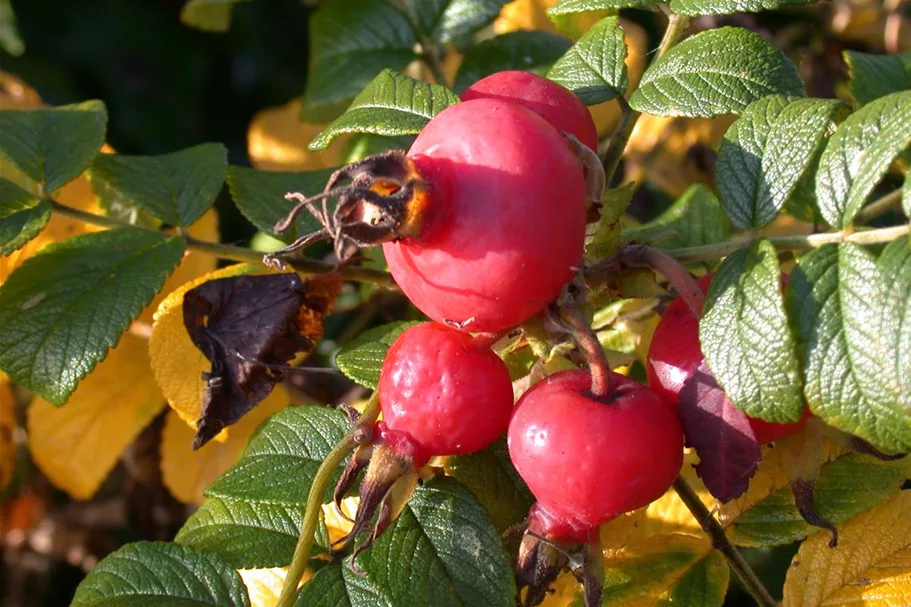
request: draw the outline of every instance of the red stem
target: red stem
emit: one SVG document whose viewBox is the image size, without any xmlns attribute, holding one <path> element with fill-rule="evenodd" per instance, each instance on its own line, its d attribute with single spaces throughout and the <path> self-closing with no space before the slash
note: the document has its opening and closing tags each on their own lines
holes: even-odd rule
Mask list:
<svg viewBox="0 0 911 607">
<path fill-rule="evenodd" d="M 647 245 L 631 245 L 624 248 L 617 257 L 621 265 L 629 267 L 648 267 L 663 275 L 671 284 L 696 318 L 701 318 L 705 296 L 702 290 L 688 270 L 675 259 L 663 251 Z"/>
<path fill-rule="evenodd" d="M 591 392 L 597 398 L 605 398 L 610 395 L 613 389 L 610 367 L 605 353 L 595 333 L 577 309 L 563 309 L 564 317 L 572 329 L 573 336 L 577 343 L 583 351 L 588 361 L 592 378 Z"/>
</svg>

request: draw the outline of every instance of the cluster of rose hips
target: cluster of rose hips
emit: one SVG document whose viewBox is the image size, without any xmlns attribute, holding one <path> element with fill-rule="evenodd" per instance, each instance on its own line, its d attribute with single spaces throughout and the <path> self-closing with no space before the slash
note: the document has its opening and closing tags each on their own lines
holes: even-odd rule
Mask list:
<svg viewBox="0 0 911 607">
<path fill-rule="evenodd" d="M 598 136 L 587 108 L 564 87 L 525 72 L 503 72 L 481 80 L 463 94 L 462 102 L 443 111 L 428 123 L 406 154 L 384 154 L 341 169 L 324 192 L 340 200 L 333 215 L 302 203 L 322 220 L 340 255 L 346 245 L 383 244 L 390 271 L 405 295 L 433 321 L 407 329 L 392 345 L 383 364 L 377 392 L 383 417 L 372 429 L 373 438 L 354 453 L 335 491 L 338 501 L 367 468 L 351 541 L 378 514 L 373 538 L 395 518 L 416 483 L 418 470 L 433 456 L 481 451 L 506 432 L 512 463 L 537 499 L 530 512 L 517 570 L 520 587 L 529 587 L 523 602 L 537 605 L 573 550 L 586 554 L 586 601 L 600 601 L 598 527 L 622 513 L 645 506 L 669 490 L 682 464 L 684 438 L 673 401 L 683 382 L 661 369 L 673 364 L 685 375 L 701 360 L 695 319 L 685 319 L 674 303 L 662 332 L 676 333 L 676 350 L 653 349 L 650 376 L 661 395 L 630 379 L 607 371 L 606 383 L 596 384 L 589 370 L 559 372 L 532 386 L 515 405 L 509 371 L 490 346 L 508 331 L 545 309 L 581 268 L 591 193 L 582 145 L 595 150 Z"/>
</svg>

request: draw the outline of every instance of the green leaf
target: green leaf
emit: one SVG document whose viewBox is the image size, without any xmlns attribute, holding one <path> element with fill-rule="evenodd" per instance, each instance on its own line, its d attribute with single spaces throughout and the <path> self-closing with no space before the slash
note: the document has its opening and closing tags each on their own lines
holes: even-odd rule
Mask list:
<svg viewBox="0 0 911 607">
<path fill-rule="evenodd" d="M 725 27 L 699 33 L 671 48 L 664 57 L 649 67 L 643 75 L 639 87 L 630 98 L 630 105 L 638 111 L 663 116 L 711 117 L 721 114 L 740 113 L 751 103 L 768 95 L 805 96 L 804 85 L 794 64 L 779 50 L 772 46 L 759 35 L 738 27 Z"/>
<path fill-rule="evenodd" d="M 729 584 L 729 570 L 723 556 L 717 550 L 708 550 L 694 538 L 676 534 L 667 534 L 651 538 L 643 544 L 629 547 L 629 553 L 606 559 L 604 588 L 601 605 L 607 607 L 633 604 L 662 606 L 679 605 L 706 607 L 721 607 Z M 583 602 L 581 589 L 572 603 L 573 607 L 582 607 Z"/>
<path fill-rule="evenodd" d="M 227 167 L 227 150 L 220 142 L 199 145 L 173 153 L 156 156 L 128 156 L 109 154 L 98 154 L 92 164 L 89 175 L 93 188 L 108 205 L 111 200 L 135 205 L 172 226 L 189 226 L 205 213 L 213 204 L 223 184 Z"/>
<path fill-rule="evenodd" d="M 389 150 L 408 150 L 416 137 L 412 136 L 404 136 L 390 137 L 366 133 L 352 135 L 345 143 L 342 158 L 344 164 L 354 163 L 369 156 L 380 154 Z"/>
<path fill-rule="evenodd" d="M 77 104 L 61 106 L 50 109 L 26 110 L 0 110 L 0 153 L 7 158 L 26 175 L 43 186 L 45 192 L 52 192 L 79 176 L 89 165 L 104 142 L 108 112 L 101 101 L 93 100 Z"/>
<path fill-rule="evenodd" d="M 585 260 L 587 264 L 592 264 L 616 254 L 623 243 L 621 228 L 621 219 L 624 214 L 635 191 L 635 182 L 629 182 L 617 188 L 606 189 L 602 197 L 602 204 L 597 222 L 586 225 Z"/>
<path fill-rule="evenodd" d="M 698 605 L 704 607 L 721 607 L 725 601 L 730 576 L 730 572 L 724 556 L 718 550 L 714 550 L 705 558 L 700 560 L 683 575 L 678 580 L 670 589 L 666 600 L 662 601 L 662 605 Z"/>
<path fill-rule="evenodd" d="M 530 71 L 541 75 L 573 45 L 566 37 L 542 31 L 516 30 L 483 41 L 468 49 L 459 68 L 455 83 L 455 90 L 462 92 L 475 82 L 499 71 L 512 70 Z"/>
<path fill-rule="evenodd" d="M 834 113 L 843 105 L 837 100 L 807 99 L 792 99 L 775 94 L 751 104 L 728 130 L 720 147 L 716 168 L 716 181 L 723 208 L 734 224 L 741 228 L 761 228 L 774 220 L 821 149 L 827 132 L 835 130 Z"/>
<path fill-rule="evenodd" d="M 186 522 L 175 538 L 176 543 L 198 550 L 203 550 L 215 553 L 236 568 L 263 568 L 287 566 L 291 561 L 302 523 L 302 507 L 277 504 L 251 503 L 240 500 L 209 498 Z M 328 542 L 324 526 L 318 532 L 315 543 L 323 553 Z"/>
<path fill-rule="evenodd" d="M 304 235 L 314 232 L 322 228 L 318 221 L 308 212 L 301 213 L 289 229 L 280 234 L 274 231 L 274 226 L 290 212 L 295 203 L 285 199 L 285 194 L 297 191 L 309 197 L 322 191 L 332 171 L 331 169 L 308 172 L 266 171 L 231 165 L 227 170 L 227 183 L 234 202 L 245 217 L 260 230 L 276 237 L 284 242 L 289 243 Z"/>
<path fill-rule="evenodd" d="M 306 503 L 313 478 L 320 465 L 337 443 L 341 441 L 348 429 L 349 423 L 339 411 L 323 406 L 303 406 L 285 409 L 269 418 L 252 436 L 243 454 L 234 466 L 217 479 L 205 492 L 207 496 L 295 506 L 300 506 Z"/>
<path fill-rule="evenodd" d="M 70 607 L 186 607 L 190 606 L 237 607 L 249 607 L 250 603 L 243 581 L 235 570 L 216 555 L 165 542 L 139 542 L 126 545 L 102 560 L 80 584 Z"/>
<path fill-rule="evenodd" d="M 23 263 L 0 288 L 0 365 L 15 381 L 56 405 L 64 404 L 77 385 L 107 354 L 140 311 L 161 288 L 165 280 L 181 260 L 186 243 L 181 237 L 171 237 L 135 228 L 120 228 L 75 237 L 49 245 Z"/>
<path fill-rule="evenodd" d="M 346 564 L 323 567 L 303 588 L 296 603 L 297 607 L 324 607 L 344 605 L 363 607 L 376 605 L 454 607 L 469 605 L 476 607 L 496 606 L 511 607 L 515 604 L 514 576 L 497 532 L 472 494 L 452 478 L 433 478 L 419 487 L 396 522 L 380 536 L 371 548 L 358 557 L 357 564 L 367 575 L 358 575 Z"/>
<path fill-rule="evenodd" d="M 907 238 L 900 238 L 887 246 L 878 265 L 869 252 L 854 244 L 827 245 L 804 256 L 791 276 L 787 292 L 789 314 L 803 348 L 804 392 L 812 412 L 834 427 L 867 440 L 885 452 L 896 453 L 911 451 L 911 383 L 907 372 L 911 353 L 911 247 Z"/>
<path fill-rule="evenodd" d="M 822 155 L 816 181 L 816 193 L 820 212 L 830 225 L 841 228 L 847 227 L 896 157 L 911 145 L 911 90 L 885 96 L 863 107 L 845 120 L 830 139 Z"/>
<path fill-rule="evenodd" d="M 662 0 L 562 0 L 551 7 L 547 9 L 547 15 L 553 19 L 560 16 L 588 12 L 606 10 L 615 10 L 623 8 L 643 8 L 651 5 L 660 4 Z"/>
<path fill-rule="evenodd" d="M 10 181 L 0 178 L 0 256 L 10 255 L 40 233 L 51 217 L 51 202 L 44 201 Z"/>
<path fill-rule="evenodd" d="M 438 43 L 446 43 L 479 30 L 491 23 L 499 14 L 503 6 L 512 0 L 402 0 L 403 7 L 422 34 Z"/>
<path fill-rule="evenodd" d="M 340 135 L 348 133 L 368 133 L 389 136 L 417 134 L 430 119 L 447 107 L 459 102 L 459 98 L 451 91 L 445 87 L 413 79 L 385 68 L 357 96 L 345 113 L 331 123 L 309 143 L 309 148 L 313 150 L 324 150 Z"/>
<path fill-rule="evenodd" d="M 25 51 L 25 47 L 18 30 L 17 20 L 12 6 L 10 0 L 0 0 L 0 47 L 7 53 L 12 56 L 17 57 L 21 56 Z"/>
<path fill-rule="evenodd" d="M 690 16 L 703 16 L 722 15 L 747 12 L 749 13 L 776 10 L 784 6 L 804 5 L 814 3 L 820 0 L 671 0 L 670 9 L 675 13 Z"/>
<path fill-rule="evenodd" d="M 778 423 L 798 421 L 805 406 L 800 389 L 800 372 L 795 342 L 785 313 L 781 282 L 781 274 L 775 248 L 764 239 L 727 257 L 716 272 L 706 297 L 704 312 L 699 324 L 699 339 L 707 362 L 717 380 L 735 406 L 751 416 Z"/>
<path fill-rule="evenodd" d="M 187 0 L 181 10 L 180 18 L 182 23 L 188 26 L 205 31 L 214 32 L 227 32 L 230 26 L 234 5 L 248 0 Z"/>
<path fill-rule="evenodd" d="M 624 230 L 623 235 L 629 239 L 648 241 L 655 239 L 654 246 L 665 250 L 710 244 L 727 240 L 730 230 L 729 223 L 714 192 L 703 184 L 693 184 L 671 206 L 655 219 L 641 226 Z M 674 233 L 670 238 L 663 238 L 669 233 Z"/>
<path fill-rule="evenodd" d="M 414 50 L 418 40 L 406 16 L 386 0 L 330 0 L 323 3 L 310 19 L 310 68 L 301 109 L 302 121 L 317 123 L 329 121 L 337 117 L 352 100 L 384 68 L 401 70 L 417 57 Z"/>
<path fill-rule="evenodd" d="M 473 493 L 490 517 L 498 531 L 503 532 L 525 519 L 534 500 L 533 496 L 513 466 L 509 457 L 505 440 L 500 439 L 485 450 L 467 455 L 452 456 L 445 459 L 444 466 L 446 474 L 456 479 Z"/>
<path fill-rule="evenodd" d="M 625 93 L 628 85 L 627 69 L 625 62 L 627 52 L 623 31 L 616 16 L 609 16 L 599 21 L 568 50 L 565 55 L 556 62 L 549 72 L 548 77 L 569 89 L 589 106 L 621 96 Z"/>
<path fill-rule="evenodd" d="M 861 454 L 848 454 L 823 465 L 815 490 L 815 501 L 820 516 L 836 525 L 844 522 L 884 501 L 899 491 L 902 485 L 911 473 L 911 462 L 907 459 L 888 462 Z M 805 522 L 796 507 L 792 490 L 788 485 L 751 506 L 736 519 L 730 531 L 732 541 L 741 546 L 762 547 L 784 545 L 822 530 Z"/>
<path fill-rule="evenodd" d="M 356 382 L 368 388 L 376 389 L 379 379 L 380 371 L 388 349 L 398 336 L 410 327 L 422 323 L 418 322 L 406 322 L 402 321 L 383 325 L 366 331 L 339 352 L 336 357 L 335 364 L 344 374 Z"/>
<path fill-rule="evenodd" d="M 891 55 L 876 55 L 847 50 L 842 53 L 849 70 L 849 89 L 854 100 L 861 106 L 892 93 L 911 89 L 911 53 L 902 53 Z"/>
</svg>

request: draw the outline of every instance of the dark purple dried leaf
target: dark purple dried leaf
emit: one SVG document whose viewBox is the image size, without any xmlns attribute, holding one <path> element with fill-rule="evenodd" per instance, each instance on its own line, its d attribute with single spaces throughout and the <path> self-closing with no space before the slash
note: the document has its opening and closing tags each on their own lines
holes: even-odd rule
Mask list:
<svg viewBox="0 0 911 607">
<path fill-rule="evenodd" d="M 747 415 L 732 404 L 703 361 L 695 372 L 685 383 L 678 396 L 678 410 L 686 439 L 686 444 L 695 449 L 701 461 L 694 468 L 712 495 L 723 503 L 736 499 L 746 491 L 761 459 L 760 449 L 750 425 Z"/>
</svg>

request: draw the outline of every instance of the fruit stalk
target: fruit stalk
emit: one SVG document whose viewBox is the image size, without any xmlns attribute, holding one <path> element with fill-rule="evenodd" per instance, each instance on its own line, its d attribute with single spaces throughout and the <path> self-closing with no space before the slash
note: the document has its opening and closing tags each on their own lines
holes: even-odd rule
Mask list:
<svg viewBox="0 0 911 607">
<path fill-rule="evenodd" d="M 633 267 L 648 267 L 663 275 L 671 284 L 685 303 L 695 318 L 701 318 L 704 301 L 704 294 L 694 278 L 681 263 L 663 251 L 647 245 L 632 245 L 624 248 L 618 255 L 618 261 L 622 266 Z"/>
<path fill-rule="evenodd" d="M 592 379 L 591 392 L 597 398 L 606 398 L 612 393 L 611 369 L 604 350 L 596 335 L 577 309 L 567 307 L 563 311 L 563 316 L 571 328 L 574 339 L 583 351 L 589 364 Z"/>
<path fill-rule="evenodd" d="M 712 546 L 720 551 L 724 556 L 730 567 L 737 575 L 746 589 L 760 607 L 775 607 L 777 604 L 752 569 L 726 535 L 724 530 L 682 475 L 678 475 L 673 484 L 675 491 L 693 515 L 702 528 L 711 540 Z"/>
<path fill-rule="evenodd" d="M 376 391 L 374 392 L 357 421 L 348 432 L 323 461 L 313 479 L 305 508 L 301 531 L 276 607 L 292 607 L 297 597 L 297 587 L 304 574 L 310 557 L 314 537 L 325 492 L 337 468 L 358 445 L 357 438 L 363 426 L 373 425 L 380 413 L 380 406 Z"/>
</svg>

